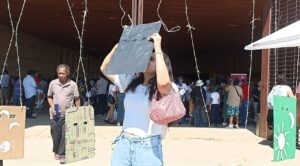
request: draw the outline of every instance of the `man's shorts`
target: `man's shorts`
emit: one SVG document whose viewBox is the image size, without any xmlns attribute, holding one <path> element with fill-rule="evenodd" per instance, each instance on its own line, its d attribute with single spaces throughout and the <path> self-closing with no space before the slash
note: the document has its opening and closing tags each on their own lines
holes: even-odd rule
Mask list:
<svg viewBox="0 0 300 166">
<path fill-rule="evenodd" d="M 228 104 L 227 110 L 227 114 L 230 116 L 238 116 L 239 114 L 239 107 L 237 106 L 229 106 Z"/>
</svg>

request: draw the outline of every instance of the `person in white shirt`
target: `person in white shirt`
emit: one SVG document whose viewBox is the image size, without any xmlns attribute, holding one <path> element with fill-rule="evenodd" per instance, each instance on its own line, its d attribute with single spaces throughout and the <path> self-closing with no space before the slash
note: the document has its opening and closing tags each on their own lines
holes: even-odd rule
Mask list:
<svg viewBox="0 0 300 166">
<path fill-rule="evenodd" d="M 180 93 L 183 102 L 187 101 L 187 97 L 188 93 L 189 93 L 191 92 L 189 87 L 184 83 L 184 80 L 182 76 L 181 76 L 179 77 L 178 78 L 178 83 L 176 84 L 179 90 L 179 95 Z"/>
<path fill-rule="evenodd" d="M 273 128 L 273 100 L 274 96 L 281 96 L 295 98 L 295 96 L 293 93 L 292 89 L 287 85 L 286 80 L 286 76 L 283 74 L 281 74 L 277 76 L 277 85 L 272 88 L 272 89 L 268 95 L 267 99 L 269 108 L 267 116 L 268 127 L 271 131 Z"/>
<path fill-rule="evenodd" d="M 184 79 L 183 76 L 179 76 L 181 77 L 178 77 L 178 83 L 176 84 L 179 90 L 179 93 L 181 97 L 181 99 L 185 107 L 186 111 L 186 115 L 182 118 L 180 119 L 178 124 L 181 125 L 183 122 L 184 124 L 185 119 L 188 118 L 189 114 L 188 110 L 189 106 L 188 99 L 189 101 L 189 94 L 191 89 L 184 83 Z"/>
<path fill-rule="evenodd" d="M 26 115 L 27 118 L 36 118 L 33 113 L 34 113 L 34 106 L 36 98 L 36 83 L 33 77 L 34 75 L 36 73 L 30 70 L 27 72 L 27 76 L 24 78 L 23 83 L 24 90 L 25 94 L 25 104 L 27 108 Z"/>
<path fill-rule="evenodd" d="M 96 84 L 97 90 L 98 107 L 95 112 L 97 112 L 94 114 L 99 115 L 104 115 L 106 113 L 107 109 L 106 104 L 107 106 L 106 102 L 107 92 L 108 81 L 102 77 L 100 75 L 99 79 Z"/>
<path fill-rule="evenodd" d="M 114 166 L 148 165 L 155 166 L 163 166 L 161 138 L 165 136 L 167 129 L 167 125 L 161 125 L 154 122 L 150 119 L 151 101 L 156 89 L 161 96 L 169 94 L 171 90 L 171 83 L 173 82 L 172 71 L 170 60 L 162 51 L 161 46 L 161 36 L 155 32 L 150 38 L 154 41 L 154 49 L 155 51 L 151 57 L 145 72 L 141 73 L 136 78 L 134 74 L 112 75 L 107 75 L 105 76 L 121 89 L 125 89 L 125 97 L 124 102 L 125 114 L 122 131 L 121 135 L 117 137 L 113 144 L 114 144 L 114 148 L 112 155 L 111 165 Z M 105 73 L 107 67 L 117 47 L 117 44 L 104 60 L 101 67 L 101 71 Z"/>
<path fill-rule="evenodd" d="M 211 94 L 210 99 L 209 109 L 211 114 L 210 113 L 211 117 L 211 122 L 212 126 L 216 126 L 218 122 L 219 114 L 220 97 L 220 95 L 218 91 L 217 92 L 217 88 L 215 88 Z"/>
</svg>

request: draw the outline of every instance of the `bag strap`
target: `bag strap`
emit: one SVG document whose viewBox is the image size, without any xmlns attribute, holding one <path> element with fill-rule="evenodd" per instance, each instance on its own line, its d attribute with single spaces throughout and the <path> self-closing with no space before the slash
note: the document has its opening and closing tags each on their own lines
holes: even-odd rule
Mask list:
<svg viewBox="0 0 300 166">
<path fill-rule="evenodd" d="M 170 88 L 171 88 L 169 94 L 166 95 L 173 95 L 174 93 L 179 96 L 180 96 L 178 91 L 178 87 L 175 85 L 177 84 L 171 83 Z M 152 100 L 157 100 L 158 88 L 157 91 L 156 89 L 152 98 Z M 161 97 L 163 97 L 162 95 Z"/>
<path fill-rule="evenodd" d="M 241 97 L 237 90 L 236 86 L 234 85 L 233 85 L 235 89 L 238 96 Z"/>
</svg>

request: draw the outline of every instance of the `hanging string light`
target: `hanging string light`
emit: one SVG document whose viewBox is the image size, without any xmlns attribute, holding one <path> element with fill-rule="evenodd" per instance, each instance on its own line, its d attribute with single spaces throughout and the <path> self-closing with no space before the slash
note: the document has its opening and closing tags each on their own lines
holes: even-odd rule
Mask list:
<svg viewBox="0 0 300 166">
<path fill-rule="evenodd" d="M 7 0 L 7 6 L 10 22 L 11 26 L 11 30 L 12 32 L 8 48 L 5 55 L 5 59 L 4 62 L 0 79 L 0 82 L 2 82 L 2 78 L 3 78 L 4 71 L 7 65 L 7 61 L 9 54 L 11 50 L 11 47 L 14 39 L 14 44 L 16 51 L 17 60 L 18 68 L 18 73 L 20 84 L 19 82 L 20 93 L 20 97 L 19 99 L 21 107 L 23 106 L 22 101 L 22 91 L 21 74 L 20 59 L 19 55 L 18 38 L 18 32 L 19 24 L 23 14 L 24 9 L 26 2 L 26 0 L 24 0 L 22 5 L 20 13 L 17 20 L 16 25 L 14 25 L 12 16 L 11 11 L 10 4 L 10 0 Z"/>
<path fill-rule="evenodd" d="M 277 63 L 278 55 L 278 50 L 276 47 L 274 50 L 274 84 L 276 87 L 277 83 L 277 65 L 278 61 Z M 274 9 L 275 7 L 274 14 L 275 15 L 274 22 L 274 31 L 276 32 L 278 29 L 278 0 L 275 0 L 275 4 Z"/>
<path fill-rule="evenodd" d="M 185 0 L 185 13 L 187 21 L 187 25 L 186 27 L 188 28 L 188 32 L 190 35 L 192 46 L 194 59 L 195 61 L 195 67 L 198 79 L 199 80 L 201 80 L 200 75 L 200 73 L 198 65 L 197 57 L 195 49 L 193 34 L 192 30 L 195 30 L 195 28 L 191 26 L 188 14 L 188 9 L 187 0 Z M 201 86 L 200 89 L 200 90 L 202 98 L 204 105 L 207 118 L 209 125 L 210 127 L 210 122 L 208 114 L 208 112 L 205 102 Z"/>
<path fill-rule="evenodd" d="M 157 9 L 157 14 L 159 18 L 162 23 L 164 29 L 168 32 L 176 32 L 180 30 L 181 28 L 181 27 L 177 25 L 178 26 L 172 27 L 170 30 L 165 23 L 160 15 L 160 12 L 159 12 L 161 4 L 162 4 L 162 0 L 159 0 L 159 3 Z"/>
<path fill-rule="evenodd" d="M 299 77 L 299 69 L 300 65 L 299 67 L 300 59 L 300 47 L 298 46 L 297 52 L 297 56 L 296 71 L 296 75 L 295 88 L 295 93 L 298 85 Z M 298 1 L 296 0 L 296 20 L 299 19 L 298 16 Z"/>
<path fill-rule="evenodd" d="M 77 33 L 78 38 L 80 43 L 79 54 L 79 59 L 77 69 L 76 83 L 78 83 L 78 79 L 79 75 L 80 65 L 81 65 L 83 72 L 84 77 L 85 85 L 86 92 L 88 92 L 87 82 L 86 73 L 83 62 L 82 58 L 83 50 L 83 38 L 85 29 L 86 17 L 88 12 L 87 1 L 88 0 L 84 0 L 84 6 L 82 23 L 81 28 L 81 32 L 79 29 L 75 20 L 71 5 L 70 6 L 69 0 L 66 0 L 68 7 L 69 11 L 71 15 L 72 20 Z M 88 96 L 88 103 L 90 103 L 90 96 Z"/>
<path fill-rule="evenodd" d="M 253 58 L 253 50 L 250 51 L 250 56 L 249 71 L 248 88 L 247 100 L 246 115 L 245 124 L 245 128 L 247 128 L 248 121 L 249 107 L 249 95 L 251 82 L 252 74 Z M 251 43 L 255 42 L 254 41 L 254 35 L 255 25 L 255 21 L 260 20 L 257 18 L 255 18 L 255 9 L 256 1 L 254 0 L 252 0 L 252 13 L 251 30 Z"/>
<path fill-rule="evenodd" d="M 122 0 L 119 1 L 119 6 L 123 13 L 122 17 L 121 18 L 121 22 L 120 20 L 121 24 L 122 29 L 125 25 L 123 24 L 123 20 L 126 15 L 126 12 L 122 6 Z M 133 21 L 129 14 L 127 15 L 129 20 L 130 20 L 131 25 L 133 25 Z"/>
</svg>

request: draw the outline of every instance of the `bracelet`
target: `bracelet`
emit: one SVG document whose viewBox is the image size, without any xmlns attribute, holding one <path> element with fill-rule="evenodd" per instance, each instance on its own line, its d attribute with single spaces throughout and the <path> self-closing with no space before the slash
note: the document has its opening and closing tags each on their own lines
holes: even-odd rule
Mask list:
<svg viewBox="0 0 300 166">
<path fill-rule="evenodd" d="M 161 52 L 156 52 L 153 54 L 158 55 L 156 54 L 165 55 Z"/>
</svg>

